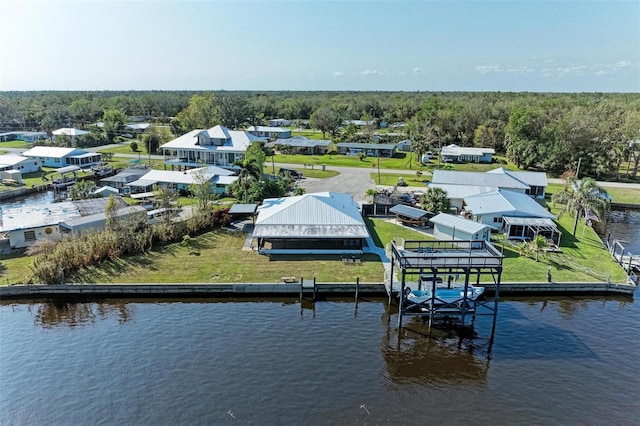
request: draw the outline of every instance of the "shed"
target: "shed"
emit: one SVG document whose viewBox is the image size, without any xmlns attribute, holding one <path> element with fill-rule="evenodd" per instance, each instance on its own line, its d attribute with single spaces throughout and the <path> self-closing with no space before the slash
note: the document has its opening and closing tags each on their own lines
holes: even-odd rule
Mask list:
<svg viewBox="0 0 640 426">
<path fill-rule="evenodd" d="M 489 241 L 491 227 L 487 225 L 445 213 L 440 213 L 429 220 L 434 224 L 434 229 L 433 233 L 434 237 L 440 240 L 480 240 Z"/>
</svg>

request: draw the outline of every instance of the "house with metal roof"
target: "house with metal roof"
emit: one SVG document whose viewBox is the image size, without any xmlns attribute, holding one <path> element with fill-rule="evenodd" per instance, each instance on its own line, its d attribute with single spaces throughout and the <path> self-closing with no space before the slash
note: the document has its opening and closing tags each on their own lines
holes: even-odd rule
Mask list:
<svg viewBox="0 0 640 426">
<path fill-rule="evenodd" d="M 8 132 L 0 133 L 0 142 L 2 142 L 14 140 L 18 140 L 28 142 L 33 142 L 49 138 L 46 132 L 36 131 L 12 131 Z"/>
<path fill-rule="evenodd" d="M 101 162 L 101 155 L 98 153 L 85 151 L 80 149 L 73 148 L 42 146 L 36 146 L 22 153 L 23 156 L 33 158 L 39 160 L 43 166 L 58 168 L 68 166 L 89 167 Z"/>
<path fill-rule="evenodd" d="M 474 195 L 464 198 L 464 211 L 469 212 L 474 221 L 488 225 L 497 230 L 503 229 L 503 217 L 515 217 L 543 219 L 555 219 L 555 216 L 528 195 L 508 190 L 498 190 Z"/>
<path fill-rule="evenodd" d="M 295 254 L 306 253 L 345 254 L 361 254 L 369 233 L 358 206 L 350 194 L 330 192 L 304 194 L 299 196 L 265 199 L 259 209 L 252 237 L 257 240 L 258 252 L 265 254 Z"/>
<path fill-rule="evenodd" d="M 78 137 L 90 133 L 90 132 L 74 128 L 61 128 L 56 130 L 52 131 L 52 135 L 55 136 L 65 136 L 72 140 L 74 140 Z"/>
<path fill-rule="evenodd" d="M 249 126 L 246 131 L 250 134 L 258 137 L 286 139 L 291 137 L 291 130 L 289 129 L 279 127 L 267 126 Z"/>
<path fill-rule="evenodd" d="M 542 172 L 518 171 L 513 171 L 502 168 L 496 168 L 485 173 L 479 172 L 467 172 L 447 170 L 434 170 L 431 183 L 428 185 L 462 185 L 474 187 L 490 187 L 524 193 L 536 198 L 544 198 L 547 185 L 547 180 L 546 173 Z"/>
<path fill-rule="evenodd" d="M 172 189 L 179 192 L 188 192 L 191 185 L 205 182 L 209 182 L 215 189 L 216 193 L 226 193 L 227 187 L 238 179 L 232 171 L 214 166 L 196 168 L 182 171 L 160 170 L 150 170 L 135 181 L 126 184 L 130 189 L 131 193 L 143 193 L 152 191 L 154 185 L 160 185 L 167 186 Z"/>
<path fill-rule="evenodd" d="M 489 192 L 498 190 L 498 187 L 494 186 L 464 185 L 438 183 L 429 182 L 426 187 L 433 188 L 439 188 L 443 190 L 450 201 L 450 206 L 458 211 L 458 212 L 462 210 L 464 202 L 464 198 L 481 193 Z"/>
<path fill-rule="evenodd" d="M 479 240 L 490 241 L 491 227 L 485 224 L 463 218 L 459 216 L 444 213 L 440 213 L 428 220 L 434 224 L 433 233 L 434 237 L 440 240 L 450 240 L 475 241 Z"/>
<path fill-rule="evenodd" d="M 16 170 L 22 173 L 28 173 L 35 172 L 41 170 L 42 164 L 40 160 L 36 158 L 30 158 L 25 156 L 14 154 L 4 154 L 0 156 L 0 171 L 12 170 Z"/>
<path fill-rule="evenodd" d="M 292 121 L 287 119 L 281 118 L 277 118 L 275 119 L 271 119 L 268 121 L 268 125 L 272 127 L 281 127 L 290 126 L 292 125 Z"/>
<path fill-rule="evenodd" d="M 49 204 L 27 205 L 18 208 L 0 209 L 0 231 L 8 234 L 11 248 L 22 248 L 27 247 L 38 240 L 47 239 L 55 241 L 59 241 L 62 237 L 58 227 L 58 223 L 63 220 L 75 218 L 81 216 L 79 210 L 75 204 L 71 202 L 63 202 Z"/>
<path fill-rule="evenodd" d="M 231 130 L 219 125 L 207 130 L 198 129 L 189 132 L 161 146 L 165 164 L 173 167 L 184 168 L 201 167 L 205 165 L 213 165 L 226 168 L 233 168 L 236 161 L 242 160 L 248 147 L 255 141 L 264 141 L 264 139 L 250 134 L 244 131 Z"/>
<path fill-rule="evenodd" d="M 338 153 L 350 156 L 358 156 L 362 153 L 369 157 L 392 157 L 396 152 L 396 144 L 387 144 L 365 143 L 337 143 L 336 146 L 338 150 Z"/>
<path fill-rule="evenodd" d="M 127 184 L 135 181 L 139 179 L 144 175 L 150 171 L 146 168 L 135 167 L 131 167 L 123 170 L 116 174 L 117 175 L 107 177 L 99 180 L 101 185 L 109 186 L 117 189 L 121 193 L 126 192 L 125 189 L 128 190 Z"/>
<path fill-rule="evenodd" d="M 61 221 L 58 225 L 61 234 L 72 234 L 79 235 L 84 232 L 91 231 L 98 231 L 104 229 L 107 221 L 106 216 L 106 211 Z M 116 220 L 136 220 L 147 221 L 147 210 L 142 206 L 128 206 L 115 210 L 113 217 Z"/>
<path fill-rule="evenodd" d="M 323 154 L 327 152 L 331 141 L 329 140 L 320 140 L 312 139 L 302 136 L 297 136 L 289 138 L 283 139 L 278 139 L 272 142 L 267 143 L 266 146 L 272 148 L 291 151 L 300 154 Z"/>
<path fill-rule="evenodd" d="M 452 144 L 442 148 L 441 152 L 442 162 L 467 163 L 469 162 L 474 163 L 491 163 L 493 154 L 495 154 L 495 150 L 491 148 L 461 147 L 455 144 Z"/>
</svg>

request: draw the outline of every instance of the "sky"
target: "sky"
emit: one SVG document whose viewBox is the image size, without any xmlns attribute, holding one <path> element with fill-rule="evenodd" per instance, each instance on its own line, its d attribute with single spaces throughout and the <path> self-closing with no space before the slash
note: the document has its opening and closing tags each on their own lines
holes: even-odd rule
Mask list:
<svg viewBox="0 0 640 426">
<path fill-rule="evenodd" d="M 36 1 L 0 0 L 0 90 L 310 90 L 579 92 L 640 92 L 640 1 L 427 1 L 218 1 Z"/>
</svg>

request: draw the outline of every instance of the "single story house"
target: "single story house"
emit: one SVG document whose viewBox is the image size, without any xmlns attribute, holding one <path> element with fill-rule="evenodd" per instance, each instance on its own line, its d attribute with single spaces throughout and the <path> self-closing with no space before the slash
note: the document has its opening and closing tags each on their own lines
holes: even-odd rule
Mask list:
<svg viewBox="0 0 640 426">
<path fill-rule="evenodd" d="M 205 165 L 213 165 L 228 168 L 234 168 L 234 163 L 243 159 L 247 148 L 255 141 L 264 141 L 264 139 L 242 131 L 235 131 L 219 125 L 207 130 L 193 130 L 161 146 L 165 165 L 181 167 L 201 167 Z"/>
<path fill-rule="evenodd" d="M 286 139 L 291 137 L 291 130 L 286 128 L 265 126 L 249 126 L 246 131 L 250 134 L 258 137 Z"/>
<path fill-rule="evenodd" d="M 97 195 L 99 197 L 107 198 L 112 195 L 119 195 L 120 191 L 116 188 L 109 186 L 102 186 L 94 191 L 93 194 Z"/>
<path fill-rule="evenodd" d="M 46 132 L 19 131 L 12 131 L 10 132 L 0 133 L 0 142 L 4 142 L 14 140 L 18 140 L 28 142 L 33 142 L 49 138 Z"/>
<path fill-rule="evenodd" d="M 350 194 L 330 192 L 306 194 L 299 196 L 265 199 L 259 209 L 252 237 L 256 239 L 259 252 L 265 254 L 324 253 L 328 254 L 361 253 L 369 233 L 358 206 Z"/>
<path fill-rule="evenodd" d="M 466 172 L 447 170 L 434 170 L 432 177 L 432 184 L 438 184 L 461 185 L 487 187 L 494 187 L 528 194 L 536 198 L 544 198 L 547 182 L 546 174 L 542 172 L 516 171 L 507 170 L 503 168 L 497 168 L 485 173 L 479 172 Z"/>
<path fill-rule="evenodd" d="M 440 213 L 428 220 L 433 223 L 434 227 L 433 233 L 434 237 L 440 240 L 460 240 L 464 241 L 477 240 L 490 241 L 491 227 L 487 225 L 463 218 L 459 216 L 444 213 Z"/>
<path fill-rule="evenodd" d="M 439 188 L 446 192 L 447 197 L 450 201 L 450 206 L 458 211 L 458 212 L 462 210 L 464 202 L 464 198 L 474 195 L 487 192 L 495 191 L 500 188 L 493 186 L 466 185 L 446 184 L 429 182 L 427 185 L 428 188 Z"/>
<path fill-rule="evenodd" d="M 106 225 L 106 212 L 101 212 L 62 221 L 58 225 L 61 234 L 73 234 L 78 235 L 86 231 L 98 231 L 104 229 Z M 147 221 L 147 212 L 145 208 L 141 206 L 128 206 L 115 210 L 113 217 L 117 220 L 130 220 L 136 217 L 140 220 Z"/>
<path fill-rule="evenodd" d="M 129 123 L 125 125 L 125 129 L 133 133 L 140 134 L 144 133 L 147 129 L 153 126 L 151 123 Z"/>
<path fill-rule="evenodd" d="M 555 216 L 536 201 L 526 194 L 516 192 L 512 191 L 499 189 L 499 190 L 474 195 L 464 198 L 464 210 L 470 214 L 474 221 L 488 225 L 497 230 L 503 229 L 503 218 L 506 216 L 513 217 L 534 218 L 555 219 Z"/>
<path fill-rule="evenodd" d="M 448 162 L 461 163 L 465 162 L 478 163 L 491 163 L 493 154 L 495 154 L 495 150 L 491 148 L 462 147 L 452 144 L 442 148 L 441 152 L 442 162 Z"/>
<path fill-rule="evenodd" d="M 0 156 L 0 171 L 12 170 L 16 170 L 22 173 L 30 173 L 40 171 L 42 164 L 40 160 L 36 158 L 30 158 L 25 156 L 14 154 L 5 154 Z"/>
<path fill-rule="evenodd" d="M 121 193 L 123 193 L 125 189 L 128 190 L 127 184 L 135 181 L 139 179 L 144 175 L 150 171 L 146 168 L 139 168 L 133 167 L 125 169 L 113 176 L 107 177 L 100 180 L 101 185 L 109 186 L 117 189 Z"/>
<path fill-rule="evenodd" d="M 90 132 L 74 128 L 62 128 L 55 130 L 52 132 L 53 136 L 66 136 L 73 140 L 78 137 L 86 134 L 91 133 Z"/>
<path fill-rule="evenodd" d="M 398 142 L 396 147 L 397 151 L 406 152 L 411 152 L 412 150 L 412 141 L 409 139 L 405 139 L 399 142 Z"/>
<path fill-rule="evenodd" d="M 277 119 L 272 119 L 268 121 L 268 126 L 275 127 L 282 127 L 291 126 L 293 121 L 282 118 L 275 118 Z"/>
<path fill-rule="evenodd" d="M 137 180 L 127 184 L 130 189 L 131 193 L 143 193 L 152 191 L 155 184 L 160 185 L 167 186 L 176 191 L 181 192 L 188 192 L 191 185 L 201 183 L 199 175 L 201 175 L 214 187 L 216 192 L 221 194 L 226 193 L 228 186 L 239 178 L 232 171 L 218 167 L 212 166 L 208 166 L 195 169 L 191 169 L 183 171 L 151 170 L 142 176 Z"/>
<path fill-rule="evenodd" d="M 58 168 L 73 165 L 80 167 L 88 167 L 101 163 L 101 155 L 98 153 L 85 151 L 80 149 L 74 148 L 40 146 L 36 146 L 22 153 L 23 156 L 39 160 L 42 164 L 42 166 Z"/>
<path fill-rule="evenodd" d="M 370 125 L 374 125 L 372 124 L 376 123 L 372 120 L 344 120 L 342 125 L 346 126 L 350 124 L 354 124 L 355 126 L 362 127 Z"/>
<path fill-rule="evenodd" d="M 81 215 L 79 210 L 75 204 L 71 202 L 61 202 L 48 204 L 26 205 L 16 208 L 0 209 L 0 232 L 4 232 L 8 234 L 11 248 L 23 248 L 28 246 L 39 240 L 48 239 L 55 241 L 61 240 L 62 236 L 57 225 L 62 221 L 80 217 Z"/>
<path fill-rule="evenodd" d="M 336 143 L 338 153 L 351 156 L 357 156 L 364 152 L 367 157 L 392 157 L 396 152 L 396 144 L 385 144 L 363 143 Z"/>
<path fill-rule="evenodd" d="M 285 149 L 289 148 L 299 154 L 325 154 L 328 150 L 331 140 L 320 140 L 310 139 L 303 136 L 296 136 L 285 139 L 278 139 L 273 142 L 266 143 L 267 148 L 268 147 L 285 150 Z"/>
</svg>

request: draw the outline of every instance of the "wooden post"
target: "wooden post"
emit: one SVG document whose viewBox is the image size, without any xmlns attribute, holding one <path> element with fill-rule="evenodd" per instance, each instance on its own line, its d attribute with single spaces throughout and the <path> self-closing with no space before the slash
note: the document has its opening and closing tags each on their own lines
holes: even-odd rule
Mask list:
<svg viewBox="0 0 640 426">
<path fill-rule="evenodd" d="M 304 291 L 303 287 L 304 279 L 305 278 L 301 277 L 300 282 L 300 300 L 302 304 L 303 295 L 303 291 Z"/>
<path fill-rule="evenodd" d="M 316 299 L 316 278 L 314 275 L 313 282 L 313 300 L 315 303 Z"/>
<path fill-rule="evenodd" d="M 402 315 L 404 307 L 404 300 L 405 278 L 405 272 L 403 268 L 402 273 L 402 278 L 400 291 L 399 296 L 399 301 L 398 322 L 398 328 L 400 329 L 402 326 Z"/>
<path fill-rule="evenodd" d="M 359 277 L 357 277 L 356 280 L 355 298 L 356 303 L 358 302 L 359 294 Z"/>
</svg>

